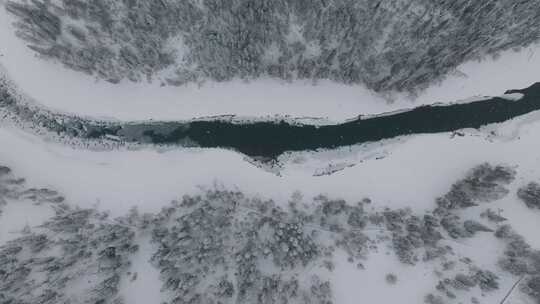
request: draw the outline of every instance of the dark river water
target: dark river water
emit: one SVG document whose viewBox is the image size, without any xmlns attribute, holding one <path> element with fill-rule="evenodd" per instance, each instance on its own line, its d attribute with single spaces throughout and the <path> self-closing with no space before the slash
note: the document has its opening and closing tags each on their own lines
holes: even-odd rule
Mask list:
<svg viewBox="0 0 540 304">
<path fill-rule="evenodd" d="M 7 110 L 20 120 L 30 121 L 58 134 L 73 137 L 95 139 L 113 136 L 121 141 L 189 146 L 229 148 L 254 157 L 274 158 L 287 151 L 315 150 L 321 148 L 333 148 L 381 140 L 409 134 L 434 133 L 454 131 L 465 128 L 478 128 L 487 124 L 501 122 L 540 109 L 540 82 L 525 89 L 507 91 L 507 93 L 520 93 L 524 95 L 522 99 L 515 101 L 497 97 L 461 104 L 422 106 L 403 112 L 353 120 L 341 124 L 317 126 L 280 122 L 251 122 L 241 123 L 216 120 L 183 122 L 153 122 L 125 123 L 103 122 L 34 109 L 17 103 L 14 97 L 0 87 L 0 106 Z"/>
<path fill-rule="evenodd" d="M 257 122 L 242 124 L 219 121 L 198 121 L 187 123 L 126 124 L 114 134 L 129 141 L 145 140 L 153 143 L 168 144 L 192 142 L 201 147 L 224 147 L 234 149 L 250 156 L 259 156 L 273 158 L 287 151 L 313 150 L 320 148 L 332 148 L 380 140 L 410 134 L 448 132 L 465 128 L 478 128 L 487 124 L 501 122 L 540 109 L 540 82 L 526 89 L 506 91 L 509 93 L 521 93 L 525 96 L 517 102 L 497 97 L 463 104 L 423 106 L 405 112 L 356 120 L 336 125 L 318 126 L 289 124 L 285 122 Z"/>
</svg>

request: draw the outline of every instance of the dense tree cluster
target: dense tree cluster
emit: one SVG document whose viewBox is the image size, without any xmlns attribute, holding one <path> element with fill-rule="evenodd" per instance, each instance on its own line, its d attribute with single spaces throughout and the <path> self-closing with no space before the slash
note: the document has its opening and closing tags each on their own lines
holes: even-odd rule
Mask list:
<svg viewBox="0 0 540 304">
<path fill-rule="evenodd" d="M 392 210 L 388 209 L 383 212 L 386 228 L 392 233 L 392 246 L 399 259 L 402 263 L 414 265 L 422 258 L 424 260 L 431 260 L 447 253 L 447 250 L 437 244 L 443 237 L 440 231 L 440 220 L 429 214 L 422 216 L 415 215 L 409 210 Z"/>
<path fill-rule="evenodd" d="M 67 203 L 64 197 L 54 190 L 43 188 L 28 188 L 24 179 L 15 177 L 10 168 L 0 165 L 0 212 L 4 203 L 20 204 L 22 201 L 53 208 L 55 214 L 38 227 L 25 226 L 18 236 L 4 244 L 0 244 L 0 302 L 14 304 L 40 303 L 44 304 L 69 303 L 81 303 L 120 304 L 123 299 L 118 295 L 120 280 L 130 265 L 130 255 L 138 250 L 138 246 L 134 243 L 135 231 L 102 213 L 95 210 L 74 208 Z"/>
<path fill-rule="evenodd" d="M 431 82 L 440 79 L 464 61 L 481 57 L 511 48 L 525 46 L 538 40 L 540 32 L 540 2 L 532 0 L 519 1 L 505 0 L 471 1 L 467 0 L 387 0 L 277 0 L 272 2 L 251 0 L 163 0 L 156 1 L 136 0 L 31 0 L 26 2 L 8 1 L 5 8 L 17 18 L 18 35 L 30 43 L 31 48 L 46 57 L 53 58 L 73 69 L 87 72 L 112 82 L 128 79 L 135 81 L 151 77 L 162 71 L 166 71 L 164 78 L 171 85 L 207 79 L 222 81 L 238 77 L 248 79 L 265 76 L 288 80 L 295 79 L 328 79 L 345 83 L 362 83 L 377 91 L 410 91 L 421 89 Z"/>
<path fill-rule="evenodd" d="M 448 299 L 455 299 L 458 292 L 463 291 L 468 291 L 477 286 L 482 292 L 488 292 L 499 289 L 499 277 L 491 271 L 472 266 L 470 269 L 468 274 L 460 273 L 456 274 L 453 278 L 446 278 L 438 282 L 436 287 L 437 291 L 444 294 Z M 427 297 L 425 303 L 431 303 Z M 435 296 L 431 300 L 437 299 Z"/>
<path fill-rule="evenodd" d="M 172 303 L 315 303 L 329 303 L 332 296 L 330 285 L 312 272 L 305 272 L 306 267 L 319 263 L 326 246 L 317 241 L 316 229 L 306 223 L 307 218 L 298 213 L 288 213 L 273 202 L 247 198 L 237 192 L 211 190 L 198 197 L 187 196 L 180 202 L 176 202 L 170 207 L 163 210 L 153 221 L 153 241 L 158 244 L 158 249 L 152 259 L 161 272 L 165 288 L 174 294 Z"/>
<path fill-rule="evenodd" d="M 537 304 L 540 303 L 540 275 L 536 275 L 531 277 L 526 280 L 525 284 L 522 285 L 521 290 L 535 300 Z"/>
<path fill-rule="evenodd" d="M 508 225 L 504 225 L 498 228 L 494 236 L 506 242 L 506 248 L 504 252 L 505 255 L 499 261 L 500 266 L 507 271 L 515 275 L 540 275 L 540 250 L 535 250 L 527 243 L 523 237 L 518 234 Z"/>
<path fill-rule="evenodd" d="M 96 213 L 91 210 L 78 210 L 62 205 L 53 218 L 34 231 L 28 230 L 21 236 L 0 247 L 0 303 L 51 303 L 109 303 L 120 304 L 122 299 L 118 296 L 120 280 L 130 265 L 129 256 L 139 249 L 133 243 L 135 232 L 121 225 L 106 222 L 106 215 Z"/>
<path fill-rule="evenodd" d="M 493 232 L 490 228 L 475 220 L 470 220 L 462 221 L 460 216 L 457 211 L 474 206 L 478 206 L 479 203 L 495 201 L 505 196 L 509 193 L 507 187 L 515 178 L 516 173 L 514 169 L 506 166 L 493 166 L 486 162 L 471 169 L 465 177 L 459 180 L 452 185 L 450 191 L 443 196 L 436 199 L 437 206 L 434 212 L 437 216 L 441 218 L 440 223 L 450 237 L 455 238 L 471 237 L 478 232 Z M 489 208 L 482 213 L 481 217 L 486 218 L 490 221 L 498 223 L 506 220 Z"/>
<path fill-rule="evenodd" d="M 517 234 L 509 225 L 503 225 L 495 232 L 495 236 L 506 242 L 506 248 L 503 255 L 499 260 L 499 265 L 506 271 L 514 275 L 523 277 L 524 279 L 520 286 L 520 290 L 535 300 L 536 303 L 540 303 L 540 250 L 532 248 L 521 235 Z"/>
<path fill-rule="evenodd" d="M 10 184 L 5 181 L 9 176 L 11 173 L 11 169 L 7 167 L 3 166 L 0 166 L 0 217 L 2 214 L 2 208 L 7 204 L 6 200 L 6 196 L 11 192 L 11 190 L 9 186 Z"/>
</svg>

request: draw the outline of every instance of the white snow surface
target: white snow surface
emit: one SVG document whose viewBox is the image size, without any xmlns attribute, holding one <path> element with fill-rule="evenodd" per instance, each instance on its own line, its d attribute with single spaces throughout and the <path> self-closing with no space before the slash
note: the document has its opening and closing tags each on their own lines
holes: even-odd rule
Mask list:
<svg viewBox="0 0 540 304">
<path fill-rule="evenodd" d="M 473 97 L 501 95 L 507 89 L 517 89 L 526 87 L 539 80 L 535 67 L 540 66 L 540 44 L 516 51 L 501 52 L 499 59 L 488 58 L 479 62 L 467 62 L 457 68 L 455 72 L 439 84 L 432 86 L 415 98 L 399 94 L 379 95 L 360 85 L 347 85 L 321 80 L 315 84 L 309 81 L 297 81 L 289 83 L 273 79 L 260 79 L 247 82 L 240 80 L 220 83 L 209 81 L 200 85 L 192 84 L 178 87 L 161 85 L 161 81 L 156 79 L 151 83 L 134 83 L 127 81 L 116 84 L 100 81 L 89 75 L 67 69 L 60 64 L 40 58 L 26 46 L 25 42 L 15 36 L 15 28 L 11 25 L 13 19 L 2 6 L 0 14 L 0 64 L 9 76 L 29 97 L 54 110 L 85 116 L 123 120 L 185 120 L 210 116 L 233 115 L 256 118 L 281 117 L 299 118 L 312 117 L 337 122 L 363 115 L 382 113 L 424 104 L 446 103 Z"/>
<path fill-rule="evenodd" d="M 136 279 L 128 281 L 123 280 L 120 289 L 121 294 L 126 303 L 133 304 L 158 304 L 171 299 L 167 299 L 167 294 L 161 291 L 161 283 L 159 270 L 151 265 L 150 261 L 152 254 L 156 250 L 151 242 L 151 238 L 148 236 L 139 236 L 139 250 L 135 255 L 131 262 L 132 264 L 131 272 L 136 274 Z"/>
<path fill-rule="evenodd" d="M 509 186 L 510 195 L 489 205 L 493 209 L 501 209 L 509 224 L 535 248 L 540 248 L 538 233 L 540 211 L 528 209 L 516 196 L 517 189 L 531 181 L 540 181 L 540 110 L 481 130 L 463 130 L 464 136 L 454 136 L 449 133 L 405 136 L 394 139 L 331 150 L 287 153 L 280 157 L 278 166 L 261 168 L 240 154 L 230 150 L 189 148 L 159 149 L 150 146 L 137 149 L 124 148 L 112 151 L 93 151 L 66 146 L 0 124 L 0 164 L 10 167 L 16 176 L 26 178 L 29 185 L 57 190 L 71 203 L 110 211 L 114 217 L 124 215 L 134 206 L 142 212 L 156 212 L 184 194 L 198 194 L 201 186 L 235 188 L 248 194 L 285 203 L 295 191 L 300 191 L 307 200 L 321 193 L 353 202 L 370 197 L 374 208 L 409 208 L 422 212 L 433 208 L 437 197 L 447 192 L 453 182 L 463 177 L 469 169 L 483 162 L 515 166 L 518 178 Z M 307 82 L 288 83 L 267 79 L 245 83 L 239 80 L 226 83 L 206 83 L 201 86 L 161 87 L 158 80 L 151 84 L 123 82 L 116 86 L 67 69 L 55 63 L 38 58 L 14 35 L 10 17 L 0 7 L 0 65 L 23 92 L 43 105 L 57 111 L 120 120 L 180 120 L 229 114 L 248 117 L 311 117 L 334 121 L 342 121 L 353 117 L 399 110 L 422 104 L 455 102 L 486 95 L 501 95 L 507 89 L 526 87 L 539 80 L 536 68 L 540 66 L 540 45 L 500 54 L 500 58 L 466 63 L 439 85 L 432 86 L 414 100 L 401 96 L 394 96 L 394 103 L 360 86 L 348 86 L 325 81 L 318 82 L 316 86 Z M 382 246 L 378 251 L 370 253 L 361 272 L 343 258 L 332 273 L 336 304 L 352 304 L 364 300 L 376 303 L 422 303 L 425 292 L 432 292 L 437 279 L 433 272 L 435 265 L 421 264 L 413 267 L 402 264 Z M 141 250 L 133 259 L 134 271 L 139 273 L 137 281 L 123 282 L 121 293 L 128 303 L 161 303 L 165 296 L 160 290 L 159 274 L 148 262 L 152 249 L 146 236 L 141 239 Z M 52 215 L 51 209 L 24 201 L 8 201 L 0 218 L 0 245 L 13 238 L 27 225 L 36 226 Z M 495 270 L 496 259 L 504 248 L 487 234 L 480 234 L 459 244 L 451 244 L 460 256 L 469 256 L 477 265 Z M 482 303 L 498 303 L 516 279 L 509 276 L 501 278 L 501 288 L 485 297 L 477 296 Z M 529 300 L 516 291 L 507 303 L 527 304 Z M 399 282 L 392 286 L 386 284 L 384 275 L 395 272 Z M 487 206 L 467 209 L 467 216 L 476 215 Z M 517 101 L 522 95 L 512 94 L 504 98 Z M 462 303 L 470 302 L 469 293 Z"/>
<path fill-rule="evenodd" d="M 33 204 L 33 202 L 26 200 L 12 201 L 14 200 L 8 200 L 6 206 L 2 208 L 2 214 L 0 214 L 0 246 L 13 239 L 20 236 L 21 231 L 27 226 L 32 227 L 38 226 L 44 222 L 54 214 L 52 210 L 47 206 L 40 205 L 40 206 Z"/>
</svg>

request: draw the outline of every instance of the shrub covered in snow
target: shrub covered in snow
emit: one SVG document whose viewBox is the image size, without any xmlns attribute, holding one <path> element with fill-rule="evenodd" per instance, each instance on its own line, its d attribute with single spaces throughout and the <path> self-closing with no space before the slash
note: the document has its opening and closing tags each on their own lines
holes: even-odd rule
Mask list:
<svg viewBox="0 0 540 304">
<path fill-rule="evenodd" d="M 490 202 L 504 197 L 509 192 L 505 187 L 513 181 L 516 173 L 514 169 L 504 166 L 493 166 L 487 162 L 472 169 L 464 179 L 460 180 L 453 185 L 448 193 L 437 199 L 438 211 L 443 212 L 446 210 L 451 210 L 475 206 L 479 202 Z"/>
<path fill-rule="evenodd" d="M 386 226 L 392 233 L 392 244 L 397 256 L 401 262 L 409 264 L 415 264 L 420 260 L 419 255 L 424 251 L 424 259 L 435 258 L 431 255 L 438 246 L 438 241 L 442 239 L 442 235 L 439 231 L 439 223 L 428 213 L 421 218 L 413 214 L 408 210 L 404 210 L 390 211 L 388 210 L 384 212 L 386 220 Z"/>
<path fill-rule="evenodd" d="M 25 179 L 15 177 L 9 167 L 3 166 L 0 165 L 0 216 L 2 213 L 2 207 L 6 205 L 8 199 L 19 200 L 27 200 L 32 201 L 35 205 L 50 203 L 54 204 L 64 202 L 65 198 L 56 191 L 44 188 L 26 188 Z"/>
<path fill-rule="evenodd" d="M 499 223 L 503 222 L 507 220 L 506 218 L 500 215 L 500 212 L 496 212 L 489 208 L 480 214 L 482 218 L 486 218 L 490 221 L 495 223 Z"/>
<path fill-rule="evenodd" d="M 393 285 L 397 283 L 397 279 L 398 280 L 396 275 L 392 273 L 390 273 L 385 276 L 385 278 L 386 282 L 391 285 Z"/>
<path fill-rule="evenodd" d="M 528 206 L 526 207 L 540 209 L 540 184 L 539 184 L 535 182 L 532 182 L 519 189 L 517 193 L 518 197 Z"/>
<path fill-rule="evenodd" d="M 522 286 L 521 289 L 524 293 L 530 296 L 531 298 L 535 299 L 536 303 L 540 303 L 540 275 L 529 277 L 526 281 Z"/>
<path fill-rule="evenodd" d="M 445 304 L 444 298 L 440 296 L 432 294 L 427 294 L 424 299 L 424 303 L 429 304 Z"/>
<path fill-rule="evenodd" d="M 496 236 L 506 242 L 506 248 L 504 252 L 504 256 L 500 258 L 499 263 L 503 269 L 515 275 L 521 275 L 528 274 L 532 275 L 536 274 L 540 274 L 540 250 L 535 250 L 526 242 L 524 238 L 512 230 L 510 226 L 504 225 L 499 228 L 495 233 Z"/>
</svg>

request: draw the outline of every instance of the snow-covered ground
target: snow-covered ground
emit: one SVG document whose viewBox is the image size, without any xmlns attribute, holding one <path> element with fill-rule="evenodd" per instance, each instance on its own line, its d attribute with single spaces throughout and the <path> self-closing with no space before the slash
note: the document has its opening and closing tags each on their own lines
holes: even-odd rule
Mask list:
<svg viewBox="0 0 540 304">
<path fill-rule="evenodd" d="M 540 248 L 540 240 L 536 233 L 540 219 L 540 211 L 528 209 L 516 196 L 517 189 L 529 182 L 540 180 L 540 159 L 537 135 L 540 130 L 540 112 L 534 112 L 501 124 L 488 126 L 481 130 L 464 130 L 465 136 L 453 136 L 449 133 L 412 136 L 331 151 L 305 152 L 283 155 L 276 174 L 257 167 L 235 152 L 217 149 L 173 149 L 159 151 L 149 147 L 136 150 L 90 151 L 63 146 L 7 127 L 0 128 L 0 147 L 10 147 L 0 149 L 0 161 L 14 170 L 14 174 L 27 178 L 28 185 L 59 190 L 69 202 L 84 208 L 97 206 L 100 210 L 110 210 L 113 215 L 123 216 L 135 205 L 143 212 L 158 212 L 172 200 L 186 194 L 196 194 L 200 192 L 199 186 L 208 187 L 213 183 L 265 198 L 272 198 L 282 205 L 298 190 L 308 199 L 320 193 L 354 202 L 366 197 L 372 198 L 371 206 L 376 209 L 409 207 L 420 213 L 435 208 L 435 198 L 447 192 L 453 182 L 462 178 L 470 168 L 480 163 L 504 164 L 514 167 L 517 172 L 516 180 L 510 183 L 508 196 L 489 204 L 489 208 L 500 209 L 507 222 L 534 248 Z M 421 303 L 426 293 L 431 292 L 439 279 L 435 272 L 440 264 L 427 262 L 412 266 L 400 263 L 386 245 L 380 244 L 378 249 L 370 252 L 363 264 L 365 270 L 358 270 L 343 257 L 336 256 L 335 269 L 330 273 L 336 304 L 358 303 L 358 299 L 377 299 L 377 303 L 395 303 L 396 299 L 408 299 L 413 303 Z M 139 273 L 137 281 L 123 281 L 120 293 L 131 303 L 160 303 L 167 293 L 159 292 L 158 272 L 147 262 L 155 248 L 149 245 L 147 237 L 141 236 L 141 251 L 133 257 L 133 271 Z M 471 238 L 457 241 L 447 240 L 458 258 L 469 257 L 475 265 L 486 269 L 497 270 L 497 261 L 505 247 L 490 234 L 479 234 Z M 9 203 L 0 219 L 0 242 L 12 238 L 8 232 L 12 229 L 17 233 L 29 220 L 34 227 L 50 214 L 41 206 Z M 482 303 L 498 303 L 518 278 L 510 276 L 501 276 L 499 290 L 481 295 L 479 289 L 460 293 L 457 298 L 467 302 L 473 294 Z M 318 170 L 339 162 L 348 163 L 348 167 L 335 165 L 338 170 L 330 175 L 317 175 Z M 515 291 L 508 303 L 529 304 L 529 299 Z M 465 210 L 464 218 L 476 218 L 486 205 Z M 395 285 L 387 284 L 384 276 L 389 273 L 395 274 L 398 280 Z M 454 271 L 467 273 L 466 264 L 459 264 Z"/>
<path fill-rule="evenodd" d="M 449 191 L 452 183 L 462 178 L 472 167 L 485 162 L 511 166 L 517 173 L 515 180 L 508 185 L 509 195 L 487 204 L 508 219 L 507 223 L 535 249 L 540 249 L 540 210 L 529 209 L 516 196 L 517 190 L 529 182 L 540 180 L 540 110 L 499 124 L 493 124 L 478 130 L 464 130 L 458 133 L 420 134 L 330 150 L 285 153 L 273 164 L 261 163 L 230 150 L 171 147 L 139 146 L 97 151 L 55 142 L 53 138 L 27 133 L 0 120 L 0 164 L 12 168 L 14 176 L 26 178 L 25 187 L 53 189 L 65 197 L 67 202 L 82 208 L 94 208 L 111 213 L 112 217 L 126 216 L 134 206 L 141 212 L 157 213 L 184 195 L 197 195 L 205 188 L 237 189 L 246 195 L 275 200 L 278 205 L 284 206 L 300 193 L 307 202 L 321 193 L 333 198 L 342 198 L 351 204 L 366 198 L 372 199 L 371 210 L 409 208 L 415 213 L 422 214 L 436 207 L 435 200 Z M 394 96 L 394 103 L 360 86 L 350 86 L 322 81 L 315 84 L 305 82 L 285 83 L 269 79 L 248 82 L 238 81 L 177 87 L 161 86 L 159 82 L 138 84 L 126 82 L 114 85 L 68 70 L 57 64 L 39 59 L 14 35 L 10 17 L 0 8 L 0 69 L 24 94 L 49 109 L 86 116 L 126 120 L 179 120 L 231 114 L 241 117 L 259 118 L 279 116 L 321 118 L 326 121 L 342 121 L 353 117 L 399 110 L 422 104 L 455 102 L 487 95 L 500 95 L 507 89 L 526 87 L 540 79 L 534 67 L 540 66 L 540 45 L 500 54 L 499 58 L 463 64 L 441 84 L 430 87 L 414 100 L 403 96 Z M 334 270 L 330 273 L 335 303 L 345 304 L 363 301 L 378 303 L 421 303 L 441 278 L 435 271 L 442 265 L 424 261 L 414 266 L 401 263 L 382 238 L 376 250 L 370 250 L 360 271 L 338 252 Z M 161 303 L 170 297 L 162 288 L 158 269 L 149 262 L 156 249 L 148 231 L 138 231 L 135 238 L 140 250 L 130 258 L 132 280 L 122 280 L 120 293 L 128 303 Z M 27 227 L 36 227 L 55 214 L 49 205 L 21 198 L 8 198 L 5 206 L 0 203 L 0 246 L 17 237 Z M 467 257 L 478 267 L 494 270 L 505 248 L 491 233 L 481 233 L 462 240 L 444 239 L 454 251 L 456 259 Z M 500 289 L 483 296 L 478 289 L 457 294 L 459 302 L 469 303 L 473 294 L 482 304 L 499 303 L 517 278 L 505 274 L 500 281 Z M 478 219 L 487 205 L 461 210 L 463 219 Z M 531 304 L 530 300 L 516 291 L 506 303 Z M 387 284 L 385 276 L 393 272 L 397 278 L 397 284 Z M 454 271 L 466 271 L 465 264 L 460 262 Z M 519 100 L 520 94 L 504 96 L 510 100 Z M 321 271 L 306 268 L 305 273 Z"/>
<path fill-rule="evenodd" d="M 381 96 L 361 86 L 350 86 L 320 80 L 317 84 L 301 81 L 286 83 L 271 79 L 262 79 L 246 82 L 239 80 L 223 83 L 206 82 L 199 87 L 195 84 L 179 87 L 161 86 L 159 80 L 149 83 L 137 83 L 125 82 L 114 84 L 96 80 L 91 76 L 69 70 L 56 63 L 38 58 L 35 53 L 26 47 L 25 42 L 15 36 L 11 17 L 1 8 L 0 16 L 0 64 L 12 80 L 30 97 L 51 109 L 80 115 L 123 120 L 184 120 L 201 117 L 233 114 L 242 117 L 314 117 L 336 122 L 362 115 L 386 112 L 418 105 L 439 102 L 451 102 L 476 96 L 489 96 L 500 95 L 507 89 L 526 87 L 539 80 L 535 67 L 540 66 L 540 45 L 535 45 L 516 52 L 510 51 L 502 53 L 498 59 L 487 58 L 480 62 L 468 62 L 458 67 L 455 73 L 438 85 L 433 85 L 413 100 L 403 95 L 390 96 L 395 102 L 387 103 L 388 96 Z"/>
</svg>

